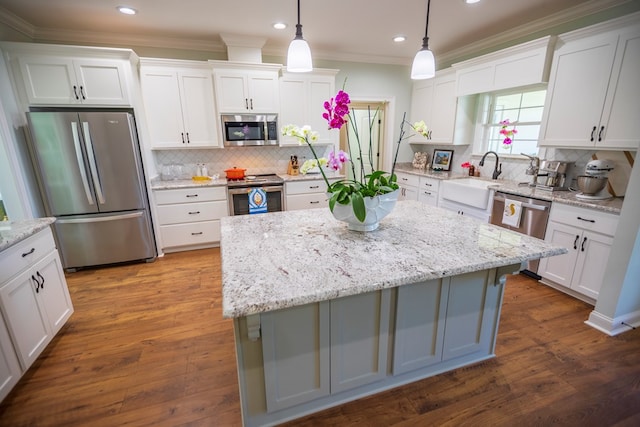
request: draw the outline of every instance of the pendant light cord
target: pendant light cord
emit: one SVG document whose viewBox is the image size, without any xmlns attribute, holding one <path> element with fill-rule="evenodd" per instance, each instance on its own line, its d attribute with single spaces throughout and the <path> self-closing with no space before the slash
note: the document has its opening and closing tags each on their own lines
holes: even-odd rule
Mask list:
<svg viewBox="0 0 640 427">
<path fill-rule="evenodd" d="M 425 32 L 425 36 L 423 39 L 423 43 L 422 48 L 424 49 L 428 49 L 428 27 L 429 23 L 430 7 L 430 0 L 428 0 L 427 11 L 426 23 Z"/>
<path fill-rule="evenodd" d="M 297 18 L 296 33 L 295 38 L 298 39 L 302 39 L 302 26 L 300 23 L 300 0 L 298 0 L 297 3 L 298 8 L 297 11 Z"/>
</svg>

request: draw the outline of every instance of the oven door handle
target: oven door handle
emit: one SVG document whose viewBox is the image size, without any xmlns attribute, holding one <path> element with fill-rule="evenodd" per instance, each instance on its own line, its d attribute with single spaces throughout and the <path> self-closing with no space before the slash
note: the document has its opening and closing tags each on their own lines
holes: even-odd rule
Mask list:
<svg viewBox="0 0 640 427">
<path fill-rule="evenodd" d="M 283 191 L 283 186 L 251 186 L 251 187 L 229 188 L 228 190 L 228 194 L 232 195 L 237 194 L 247 194 L 254 188 L 260 188 L 264 190 L 266 192 L 272 192 Z"/>
<path fill-rule="evenodd" d="M 521 204 L 522 208 L 528 208 L 537 210 L 542 211 L 548 210 L 547 206 L 539 205 L 524 202 L 522 203 Z M 505 202 L 506 198 L 498 196 L 494 196 L 494 200 L 497 201 L 501 202 Z"/>
</svg>

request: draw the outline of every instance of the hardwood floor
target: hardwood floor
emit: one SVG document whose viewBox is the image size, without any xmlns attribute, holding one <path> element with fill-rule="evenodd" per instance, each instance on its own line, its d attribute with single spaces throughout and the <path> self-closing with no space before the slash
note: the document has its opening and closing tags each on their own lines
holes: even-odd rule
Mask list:
<svg viewBox="0 0 640 427">
<path fill-rule="evenodd" d="M 82 271 L 67 276 L 76 313 L 0 406 L 0 426 L 240 426 L 241 422 L 236 372 L 232 322 L 221 318 L 221 274 L 218 248 L 165 255 L 156 262 Z M 491 360 L 369 397 L 291 422 L 290 426 L 345 425 L 374 426 L 549 426 L 640 426 L 640 329 L 611 338 L 583 324 L 592 307 L 520 275 L 508 278 L 495 358 Z"/>
</svg>

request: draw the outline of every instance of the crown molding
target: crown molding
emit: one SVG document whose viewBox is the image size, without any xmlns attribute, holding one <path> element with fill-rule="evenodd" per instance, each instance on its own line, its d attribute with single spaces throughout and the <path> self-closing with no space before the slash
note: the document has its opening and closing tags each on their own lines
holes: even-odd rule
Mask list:
<svg viewBox="0 0 640 427">
<path fill-rule="evenodd" d="M 533 34 L 548 31 L 554 27 L 572 22 L 585 17 L 636 1 L 637 0 L 592 0 L 565 10 L 500 33 L 469 44 L 462 48 L 455 49 L 442 54 L 436 54 L 436 58 L 438 62 L 450 64 L 470 57 L 477 56 L 478 52 L 488 52 L 500 46 L 529 37 Z M 545 34 L 548 35 L 558 35 L 556 34 Z"/>
<path fill-rule="evenodd" d="M 31 24 L 0 6 L 0 23 L 1 23 L 26 36 L 32 39 L 37 30 L 35 26 Z"/>
</svg>

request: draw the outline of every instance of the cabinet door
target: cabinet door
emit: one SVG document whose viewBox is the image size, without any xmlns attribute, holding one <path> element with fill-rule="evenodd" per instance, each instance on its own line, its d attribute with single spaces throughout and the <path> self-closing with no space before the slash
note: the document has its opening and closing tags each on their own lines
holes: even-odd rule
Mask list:
<svg viewBox="0 0 640 427">
<path fill-rule="evenodd" d="M 632 31 L 625 33 L 620 37 L 612 76 L 609 86 L 608 96 L 605 102 L 601 124 L 602 133 L 599 132 L 596 146 L 601 147 L 628 148 L 638 149 L 640 141 L 640 96 L 640 85 L 637 80 L 640 73 L 640 32 L 637 28 Z"/>
<path fill-rule="evenodd" d="M 277 73 L 273 72 L 254 72 L 249 74 L 248 80 L 249 100 L 249 110 L 255 113 L 277 113 L 280 109 L 278 78 Z"/>
<path fill-rule="evenodd" d="M 581 237 L 577 250 L 579 254 L 575 266 L 575 270 L 571 284 L 571 289 L 597 300 L 601 286 L 604 280 L 604 274 L 609 256 L 613 238 L 596 233 L 585 231 Z"/>
<path fill-rule="evenodd" d="M 328 201 L 329 200 L 326 194 L 320 193 L 309 193 L 311 194 L 306 194 L 288 195 L 286 198 L 286 211 L 319 208 L 325 208 L 329 206 Z"/>
<path fill-rule="evenodd" d="M 30 105 L 53 105 L 76 104 L 80 103 L 79 90 L 76 80 L 73 63 L 70 58 L 64 58 L 41 56 L 34 56 L 26 55 L 18 57 L 18 62 L 24 84 L 26 95 Z M 74 85 L 76 91 L 74 94 Z"/>
<path fill-rule="evenodd" d="M 398 199 L 399 201 L 406 200 L 418 200 L 419 196 L 417 188 L 413 187 L 407 187 L 400 185 L 401 190 L 399 194 Z"/>
<path fill-rule="evenodd" d="M 21 376 L 22 371 L 14 350 L 14 346 L 11 340 L 2 315 L 0 315 L 0 401 L 2 401 L 17 383 Z"/>
<path fill-rule="evenodd" d="M 28 369 L 52 338 L 52 334 L 46 313 L 40 307 L 39 298 L 40 291 L 35 270 L 30 269 L 8 283 L 0 289 L 0 301 L 8 328 L 14 343 L 15 349 L 23 369 Z"/>
<path fill-rule="evenodd" d="M 411 103 L 411 118 L 410 122 L 413 123 L 417 121 L 424 120 L 430 130 L 432 126 L 431 116 L 434 99 L 434 85 L 433 80 L 424 80 L 422 81 L 414 82 Z M 417 133 L 411 139 L 412 142 L 426 142 L 428 139 Z"/>
<path fill-rule="evenodd" d="M 455 75 L 437 78 L 434 82 L 432 102 L 431 115 L 427 124 L 431 130 L 430 141 L 433 143 L 452 144 L 453 142 L 456 114 L 457 101 L 456 92 L 456 84 Z"/>
<path fill-rule="evenodd" d="M 247 77 L 245 73 L 225 70 L 226 71 L 216 71 L 214 74 L 215 78 L 216 96 L 219 113 L 239 113 L 249 111 L 249 98 L 247 82 Z"/>
<path fill-rule="evenodd" d="M 329 327 L 329 301 L 260 314 L 267 411 L 271 412 L 314 400 L 330 394 Z"/>
<path fill-rule="evenodd" d="M 142 68 L 141 73 L 141 83 L 144 106 L 148 123 L 152 147 L 157 148 L 185 147 L 186 141 L 182 136 L 184 132 L 182 116 L 180 93 L 177 71 L 169 69 L 155 68 Z"/>
<path fill-rule="evenodd" d="M 548 91 L 542 120 L 540 145 L 573 146 L 594 146 L 597 138 L 602 110 L 606 98 L 608 83 L 611 75 L 618 35 L 606 34 L 568 42 L 555 52 Z"/>
<path fill-rule="evenodd" d="M 540 261 L 538 274 L 557 283 L 567 287 L 571 286 L 572 277 L 578 255 L 578 250 L 582 233 L 581 229 L 552 221 L 549 221 L 545 237 L 545 241 L 549 242 L 556 245 L 568 248 L 569 252 L 566 254 L 545 258 Z"/>
<path fill-rule="evenodd" d="M 37 297 L 41 308 L 45 313 L 52 335 L 55 335 L 62 327 L 73 313 L 74 309 L 72 304 L 58 252 L 54 251 L 47 256 L 34 267 L 35 274 L 41 283 Z"/>
<path fill-rule="evenodd" d="M 495 271 L 484 270 L 452 277 L 450 279 L 443 347 L 443 360 L 447 360 L 476 353 L 489 354 L 493 351 L 493 341 L 503 284 L 495 284 Z"/>
<path fill-rule="evenodd" d="M 346 297 L 330 301 L 331 315 L 331 394 L 351 389 L 383 379 L 386 375 L 388 347 L 389 318 L 390 314 L 390 290 L 386 290 Z"/>
<path fill-rule="evenodd" d="M 308 92 L 308 86 L 305 78 L 301 77 L 293 77 L 287 76 L 280 79 L 280 92 L 282 99 L 280 106 L 279 125 L 281 127 L 291 124 L 301 126 L 308 124 L 312 126 L 312 129 L 317 130 L 312 124 L 307 121 L 310 106 L 307 98 Z M 300 144 L 297 138 L 279 135 L 279 146 L 299 146 Z"/>
<path fill-rule="evenodd" d="M 326 120 L 321 116 L 325 111 L 324 106 L 324 102 L 335 96 L 335 77 L 315 77 L 310 79 L 308 90 L 308 117 L 306 123 L 310 124 L 312 128 L 318 132 L 318 143 L 337 144 L 339 136 L 339 131 L 334 129 L 329 129 Z"/>
<path fill-rule="evenodd" d="M 393 367 L 393 373 L 396 375 L 431 365 L 441 361 L 445 322 L 446 307 L 448 292 L 448 284 L 443 283 L 442 279 L 398 287 L 397 294 Z"/>
<path fill-rule="evenodd" d="M 111 105 L 126 106 L 130 104 L 127 90 L 126 77 L 123 61 L 95 59 L 83 59 L 74 60 L 74 67 L 77 80 L 79 86 L 81 101 L 84 104 L 103 105 Z"/>
<path fill-rule="evenodd" d="M 179 73 L 179 79 L 181 90 L 182 109 L 187 143 L 188 147 L 214 147 L 219 146 L 217 130 L 218 118 L 215 113 L 213 86 L 211 72 L 204 70 L 194 70 Z"/>
</svg>

